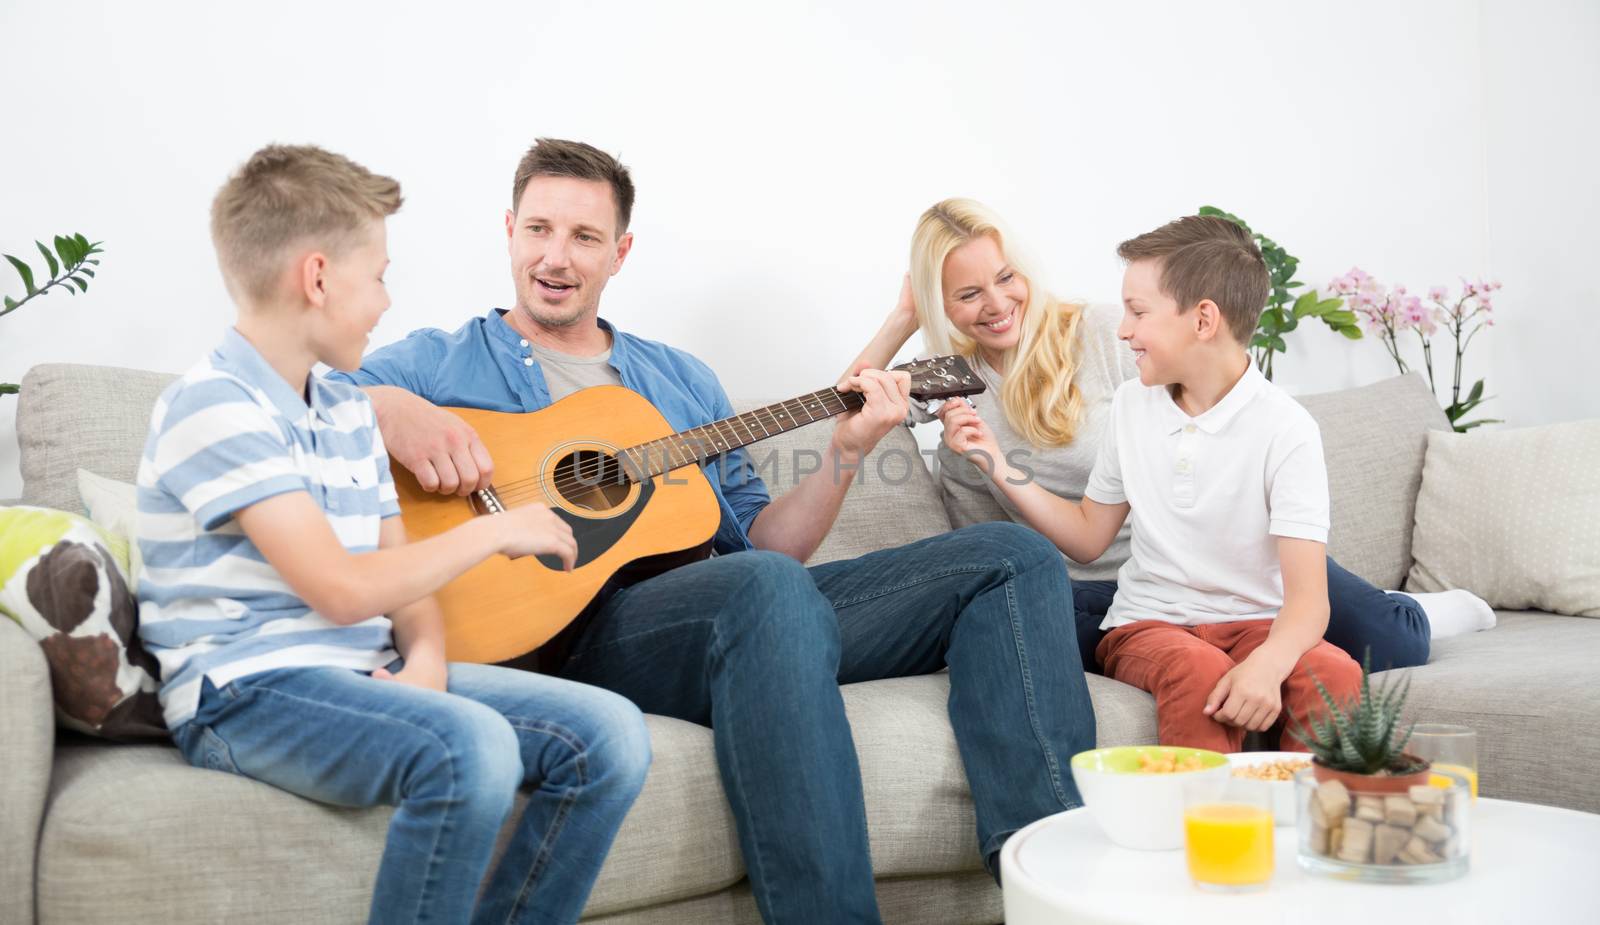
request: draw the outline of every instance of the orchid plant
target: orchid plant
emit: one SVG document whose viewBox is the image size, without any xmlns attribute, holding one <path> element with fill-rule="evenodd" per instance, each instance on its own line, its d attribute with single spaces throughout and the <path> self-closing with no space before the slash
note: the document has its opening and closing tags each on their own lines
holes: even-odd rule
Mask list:
<svg viewBox="0 0 1600 925">
<path fill-rule="evenodd" d="M 1484 424 L 1502 422 L 1497 419 L 1481 419 L 1465 422 L 1461 419 L 1489 398 L 1483 395 L 1484 380 L 1480 378 L 1462 398 L 1462 360 L 1473 338 L 1485 328 L 1493 326 L 1493 294 L 1501 288 L 1499 281 L 1463 281 L 1460 295 L 1452 299 L 1449 287 L 1436 285 L 1428 290 L 1426 299 L 1409 293 L 1404 285 L 1387 287 L 1357 267 L 1329 283 L 1329 290 L 1345 299 L 1351 310 L 1363 318 L 1371 331 L 1378 335 L 1402 375 L 1410 370 L 1400 351 L 1401 336 L 1409 329 L 1419 338 L 1430 387 L 1437 397 L 1432 340 L 1442 326 L 1450 333 L 1454 343 L 1453 374 L 1450 403 L 1443 408 L 1454 430 L 1463 433 Z"/>
</svg>

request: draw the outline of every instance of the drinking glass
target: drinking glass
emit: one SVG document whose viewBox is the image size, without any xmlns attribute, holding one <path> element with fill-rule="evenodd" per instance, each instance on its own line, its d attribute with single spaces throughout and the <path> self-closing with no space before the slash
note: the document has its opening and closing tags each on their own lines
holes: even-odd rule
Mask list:
<svg viewBox="0 0 1600 925">
<path fill-rule="evenodd" d="M 1274 865 L 1274 817 L 1271 791 L 1264 782 L 1232 777 L 1220 798 L 1213 787 L 1186 787 L 1185 792 L 1184 824 L 1187 861 L 1191 879 L 1202 889 L 1221 892 L 1241 892 L 1264 888 L 1272 876 Z"/>
<path fill-rule="evenodd" d="M 1469 782 L 1472 798 L 1476 799 L 1478 792 L 1476 733 L 1469 727 L 1456 724 L 1416 724 L 1407 749 L 1418 757 L 1429 761 L 1435 770 L 1458 774 Z M 1439 780 L 1429 780 L 1436 786 L 1448 786 L 1448 780 L 1441 775 Z"/>
</svg>

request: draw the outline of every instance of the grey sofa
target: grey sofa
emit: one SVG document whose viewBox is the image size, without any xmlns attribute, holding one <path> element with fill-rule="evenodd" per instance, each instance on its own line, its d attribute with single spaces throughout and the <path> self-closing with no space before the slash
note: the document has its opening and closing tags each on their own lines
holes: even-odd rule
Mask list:
<svg viewBox="0 0 1600 925">
<path fill-rule="evenodd" d="M 114 744 L 58 730 L 53 722 L 48 673 L 40 649 L 10 620 L 0 619 L 0 767 L 5 775 L 0 824 L 0 922 L 71 923 L 145 918 L 189 922 L 349 922 L 363 919 L 390 811 L 325 807 L 238 777 L 190 767 L 165 744 Z M 1589 686 L 1600 649 L 1600 621 L 1532 613 L 1501 613 L 1498 629 L 1436 644 L 1432 662 L 1415 672 L 1412 703 L 1421 718 L 1469 724 L 1480 731 L 1483 794 L 1600 811 L 1600 727 Z M 931 676 L 849 685 L 843 692 L 860 756 L 880 903 L 886 922 L 993 922 L 1001 919 L 1000 893 L 979 867 L 971 802 L 945 711 L 947 679 Z M 758 921 L 715 766 L 709 729 L 654 715 L 648 718 L 655 758 L 645 789 L 616 841 L 587 909 L 588 920 L 612 923 Z M 1415 376 L 1305 400 L 1322 425 L 1334 502 L 1333 552 L 1346 566 L 1383 586 L 1398 587 L 1409 565 L 1410 530 L 1427 429 L 1446 426 L 1424 385 Z M 34 368 L 24 380 L 17 417 L 26 503 L 80 511 L 74 469 L 132 480 L 150 407 L 169 375 L 101 367 L 51 365 Z M 942 497 L 906 430 L 888 436 L 852 489 L 838 523 L 814 560 L 825 561 L 932 535 L 960 524 L 1003 516 L 980 492 Z M 1154 742 L 1153 700 L 1140 690 L 1090 676 L 1100 744 Z M 795 465 L 813 465 L 829 425 L 819 423 L 759 447 L 775 492 L 793 485 Z"/>
</svg>

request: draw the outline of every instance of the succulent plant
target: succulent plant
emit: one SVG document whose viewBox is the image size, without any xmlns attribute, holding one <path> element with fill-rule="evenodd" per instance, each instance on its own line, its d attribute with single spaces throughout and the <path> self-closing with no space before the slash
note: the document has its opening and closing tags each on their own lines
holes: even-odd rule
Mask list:
<svg viewBox="0 0 1600 925">
<path fill-rule="evenodd" d="M 1310 717 L 1309 731 L 1291 718 L 1290 733 L 1302 742 L 1319 762 L 1330 769 L 1359 774 L 1404 774 L 1422 770 L 1427 764 L 1404 752 L 1415 724 L 1400 728 L 1401 711 L 1409 692 L 1410 677 L 1373 687 L 1370 678 L 1370 649 L 1363 658 L 1359 695 L 1340 705 L 1321 682 L 1313 676 L 1313 681 L 1328 710 L 1322 717 Z"/>
</svg>

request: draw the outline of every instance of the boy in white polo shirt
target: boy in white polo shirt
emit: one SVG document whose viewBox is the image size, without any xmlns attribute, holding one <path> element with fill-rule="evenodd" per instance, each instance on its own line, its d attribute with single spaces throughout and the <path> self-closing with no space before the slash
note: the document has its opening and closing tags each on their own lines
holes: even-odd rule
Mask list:
<svg viewBox="0 0 1600 925">
<path fill-rule="evenodd" d="M 1338 699 L 1356 692 L 1361 670 L 1347 654 L 1322 639 L 1328 622 L 1325 546 L 1329 525 L 1328 491 L 1319 429 L 1307 411 L 1258 372 L 1245 351 L 1271 287 L 1265 263 L 1247 232 L 1221 218 L 1189 216 L 1119 245 L 1118 255 L 1129 262 L 1123 284 L 1124 317 L 1118 334 L 1134 351 L 1140 376 L 1121 385 L 1113 399 L 1110 424 L 1081 504 L 1051 495 L 1045 534 L 1075 561 L 1090 563 L 1104 552 L 1132 513 L 1131 556 L 1121 568 L 1096 657 L 1108 675 L 1156 695 L 1160 743 L 1237 752 L 1247 731 L 1273 728 L 1285 710 L 1303 725 L 1321 705 L 1312 674 Z M 983 448 L 982 424 L 966 439 Z M 1290 735 L 1282 737 L 1285 749 L 1303 749 Z"/>
<path fill-rule="evenodd" d="M 223 187 L 213 203 L 212 236 L 238 319 L 214 352 L 166 389 L 155 408 L 138 479 L 141 637 L 161 663 L 161 701 L 176 744 L 192 764 L 249 777 L 308 798 L 342 806 L 394 805 L 369 911 L 372 922 L 574 922 L 649 765 L 648 735 L 635 705 L 607 690 L 506 668 L 445 662 L 442 615 L 431 593 L 490 555 L 555 554 L 570 568 L 577 550 L 571 531 L 547 509 L 529 506 L 469 522 L 441 536 L 407 545 L 384 446 L 364 392 L 312 374 L 317 361 L 352 372 L 389 300 L 382 277 L 387 265 L 385 219 L 401 206 L 399 183 L 316 147 L 269 146 L 256 153 Z M 532 790 L 501 861 L 478 899 L 495 844 L 519 789 Z"/>
</svg>

